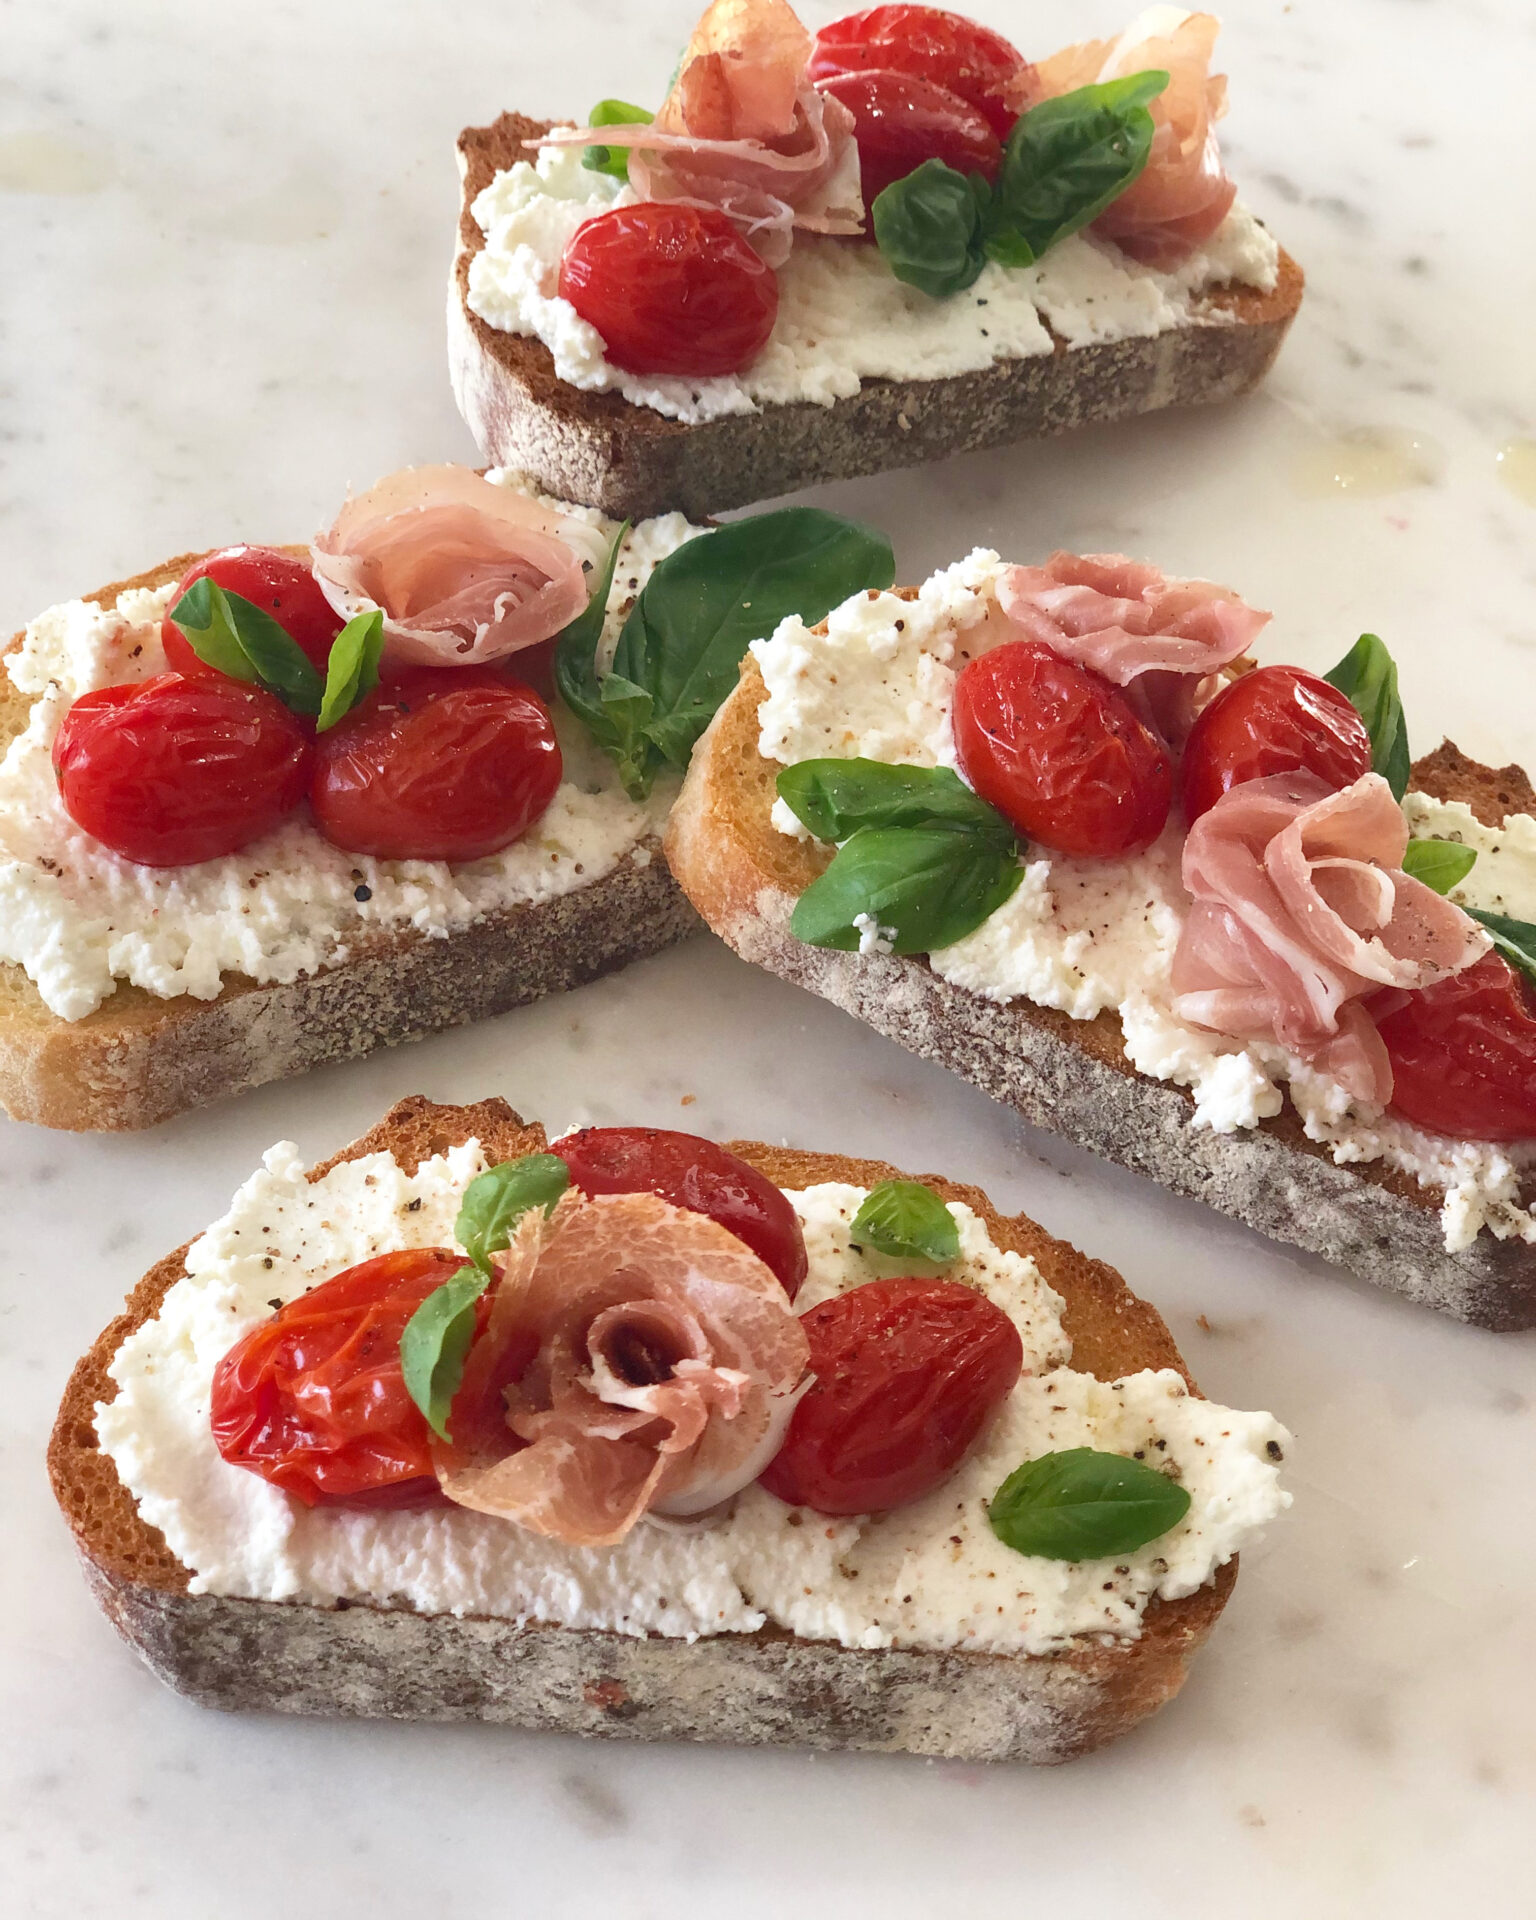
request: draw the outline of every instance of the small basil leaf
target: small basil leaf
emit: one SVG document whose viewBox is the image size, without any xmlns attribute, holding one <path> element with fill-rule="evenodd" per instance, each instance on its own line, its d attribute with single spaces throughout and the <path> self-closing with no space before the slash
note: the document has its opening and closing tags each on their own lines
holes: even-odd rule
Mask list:
<svg viewBox="0 0 1536 1920">
<path fill-rule="evenodd" d="M 935 157 L 880 191 L 872 206 L 872 226 L 878 248 L 896 278 L 935 298 L 949 297 L 973 284 L 986 262 L 982 245 L 985 217 L 970 179 Z"/>
<path fill-rule="evenodd" d="M 1396 664 L 1383 642 L 1374 634 L 1365 634 L 1325 679 L 1349 698 L 1363 719 L 1371 742 L 1373 771 L 1385 778 L 1399 802 L 1408 788 L 1411 766 L 1405 718 L 1399 692 Z"/>
<path fill-rule="evenodd" d="M 297 712 L 316 717 L 321 708 L 324 684 L 317 670 L 291 636 L 262 607 L 202 576 L 177 602 L 170 615 L 201 660 L 231 677 L 259 684 Z"/>
<path fill-rule="evenodd" d="M 428 1295 L 403 1328 L 399 1344 L 402 1377 L 407 1391 L 439 1438 L 449 1441 L 447 1422 L 452 1403 L 461 1381 L 464 1363 L 475 1329 L 475 1304 L 489 1283 L 489 1275 L 468 1265 Z"/>
<path fill-rule="evenodd" d="M 384 645 L 383 614 L 377 609 L 348 621 L 331 645 L 316 732 L 326 732 L 369 694 L 378 683 L 379 665 Z"/>
<path fill-rule="evenodd" d="M 1189 1493 L 1163 1474 L 1129 1457 L 1083 1448 L 1050 1453 L 1022 1465 L 1006 1478 L 989 1503 L 989 1520 L 995 1534 L 1006 1545 L 1024 1554 L 1078 1562 L 1130 1553 L 1162 1535 L 1184 1518 L 1191 1505 Z"/>
<path fill-rule="evenodd" d="M 839 850 L 829 867 L 800 894 L 791 918 L 791 933 L 807 944 L 847 951 L 859 948 L 862 934 L 856 919 L 874 923 L 896 954 L 928 953 L 952 944 L 977 928 L 1014 893 L 1023 875 L 1014 846 L 1000 846 L 993 838 L 950 823 L 936 822 L 924 826 L 860 828 Z"/>
<path fill-rule="evenodd" d="M 959 1229 L 953 1215 L 938 1196 L 920 1183 L 896 1180 L 880 1184 L 867 1194 L 851 1223 L 850 1236 L 854 1246 L 869 1246 L 884 1255 L 900 1260 L 935 1266 L 950 1266 L 960 1255 Z"/>
<path fill-rule="evenodd" d="M 227 676 L 254 685 L 260 677 L 240 643 L 235 625 L 231 597 L 206 575 L 201 577 L 177 600 L 169 615 L 200 660 Z"/>
<path fill-rule="evenodd" d="M 1492 936 L 1495 948 L 1510 964 L 1536 982 L 1536 925 L 1507 916 L 1472 908 L 1468 910 L 1472 918 L 1481 924 Z"/>
<path fill-rule="evenodd" d="M 491 1255 L 507 1249 L 517 1219 L 537 1204 L 550 1212 L 570 1184 L 569 1168 L 560 1157 L 546 1153 L 529 1155 L 494 1166 L 471 1181 L 465 1191 L 455 1226 L 456 1236 L 477 1268 L 489 1275 Z"/>
<path fill-rule="evenodd" d="M 616 744 L 606 736 L 613 731 L 603 708 L 597 661 L 612 583 L 621 549 L 632 523 L 627 520 L 618 530 L 600 575 L 595 578 L 586 608 L 557 636 L 553 667 L 557 688 L 571 711 L 584 722 L 605 748 Z"/>
<path fill-rule="evenodd" d="M 1468 875 L 1477 859 L 1476 850 L 1456 842 L 1428 838 L 1410 840 L 1403 856 L 1402 870 L 1441 895 L 1447 894 Z"/>
<path fill-rule="evenodd" d="M 1016 838 L 1011 824 L 964 784 L 952 769 L 891 764 L 869 759 L 824 758 L 799 762 L 782 770 L 777 779 L 777 792 L 804 826 L 820 840 L 841 844 L 862 828 L 912 826 L 948 822 L 994 837 L 1003 846 L 1012 847 Z"/>
<path fill-rule="evenodd" d="M 601 100 L 589 116 L 587 124 L 595 127 L 619 124 L 650 124 L 655 116 L 645 109 L 617 99 Z M 582 164 L 586 169 L 609 174 L 622 180 L 628 180 L 628 148 L 593 145 L 583 149 Z"/>
</svg>

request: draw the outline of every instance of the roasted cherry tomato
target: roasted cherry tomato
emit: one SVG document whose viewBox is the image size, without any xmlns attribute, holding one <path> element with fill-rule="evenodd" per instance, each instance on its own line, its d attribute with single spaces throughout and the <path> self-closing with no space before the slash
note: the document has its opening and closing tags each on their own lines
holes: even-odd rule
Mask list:
<svg viewBox="0 0 1536 1920">
<path fill-rule="evenodd" d="M 1035 641 L 1013 641 L 981 654 L 963 670 L 956 687 L 952 719 L 960 765 L 975 790 L 1029 838 L 1072 856 L 1117 857 L 1140 851 L 1156 839 L 1166 822 L 1172 796 L 1172 766 L 1164 745 L 1133 710 L 1123 693 L 1100 676 Z"/>
<path fill-rule="evenodd" d="M 399 1507 L 436 1503 L 440 1497 L 431 1462 L 428 1423 L 404 1387 L 399 1354 L 400 1333 L 426 1297 L 464 1265 L 462 1256 L 445 1248 L 391 1252 L 350 1268 L 285 1305 L 236 1344 L 214 1370 L 210 1422 L 219 1454 L 310 1505 Z"/>
<path fill-rule="evenodd" d="M 74 822 L 113 851 L 140 865 L 166 867 L 197 863 L 235 852 L 274 828 L 305 796 L 311 750 L 305 727 L 273 695 L 219 675 L 203 674 L 191 679 L 170 672 L 140 683 L 103 688 L 83 695 L 69 708 L 55 738 L 52 758 L 63 804 Z"/>
<path fill-rule="evenodd" d="M 329 840 L 348 851 L 389 859 L 468 861 L 492 854 L 518 839 L 546 810 L 561 780 L 562 758 L 548 710 L 535 693 L 493 667 L 417 668 L 380 687 L 317 742 L 310 796 L 316 823 Z"/>
<path fill-rule="evenodd" d="M 1372 758 L 1369 736 L 1357 710 L 1349 698 L 1320 677 L 1289 665 L 1260 666 L 1226 685 L 1199 714 L 1185 744 L 1182 766 L 1182 793 L 1187 820 L 1192 823 L 1232 787 L 1254 779 L 1306 769 L 1340 791 L 1370 771 Z"/>
<path fill-rule="evenodd" d="M 766 345 L 777 315 L 779 292 L 776 276 L 722 212 L 675 203 L 644 202 L 606 212 L 584 223 L 568 243 L 561 264 L 558 292 L 603 338 L 608 360 L 627 372 L 700 378 L 731 374 L 747 366 Z"/>
<path fill-rule="evenodd" d="M 812 1308 L 800 1318 L 808 1338 L 814 1383 L 794 1412 L 783 1447 L 761 1477 L 761 1484 L 784 1501 L 828 1514 L 879 1512 L 905 1505 L 932 1491 L 952 1474 L 1019 1377 L 1023 1358 L 1021 1338 L 1012 1320 L 983 1294 L 953 1282 L 900 1278 L 869 1282 Z"/>
<path fill-rule="evenodd" d="M 1492 952 L 1461 972 L 1408 996 L 1403 1006 L 1377 1019 L 1394 1074 L 1393 1110 L 1425 1131 L 1454 1137 L 1502 1142 L 1536 1138 L 1536 990 L 1500 956 Z"/>
<path fill-rule="evenodd" d="M 175 598 L 162 621 L 162 638 L 168 666 L 187 676 L 215 671 L 200 660 L 170 615 L 177 601 L 199 578 L 208 577 L 225 590 L 238 594 L 269 613 L 299 646 L 323 675 L 332 643 L 344 623 L 326 599 L 306 561 L 274 549 L 241 545 L 210 554 L 188 570 L 177 586 Z"/>
<path fill-rule="evenodd" d="M 844 17 L 819 30 L 808 67 L 809 77 L 819 85 L 833 75 L 877 69 L 892 70 L 932 81 L 983 112 L 999 140 L 1006 137 L 1020 109 L 1002 97 L 1012 81 L 1016 100 L 1029 92 L 1034 69 L 1004 37 L 958 14 L 925 6 L 900 4 L 879 6 Z"/>
<path fill-rule="evenodd" d="M 555 1141 L 550 1150 L 566 1162 L 574 1184 L 589 1196 L 649 1191 L 682 1208 L 709 1216 L 745 1243 L 773 1271 L 793 1299 L 807 1272 L 807 1254 L 797 1216 L 783 1192 L 750 1165 L 715 1142 L 678 1131 L 642 1128 L 589 1128 Z"/>
<path fill-rule="evenodd" d="M 860 159 L 862 194 L 867 211 L 882 190 L 933 157 L 965 174 L 978 173 L 993 181 L 1001 167 L 1001 145 L 985 115 L 962 98 L 930 80 L 888 69 L 833 76 L 820 89 L 843 103 L 853 114 Z"/>
</svg>

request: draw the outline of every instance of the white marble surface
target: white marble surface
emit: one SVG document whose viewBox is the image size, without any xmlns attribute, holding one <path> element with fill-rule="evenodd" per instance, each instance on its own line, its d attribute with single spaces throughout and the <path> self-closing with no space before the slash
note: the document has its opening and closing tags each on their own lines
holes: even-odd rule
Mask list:
<svg viewBox="0 0 1536 1920">
<path fill-rule="evenodd" d="M 1037 1913 L 1122 1904 L 1157 1918 L 1529 1913 L 1536 1776 L 1536 1547 L 1529 1522 L 1536 1346 L 1436 1321 L 1026 1130 L 967 1088 L 701 941 L 566 1000 L 254 1096 L 139 1139 L 73 1139 L 6 1125 L 0 1151 L 8 1256 L 0 1286 L 0 1438 L 7 1539 L 0 1565 L 0 1882 L 11 1914 L 261 1920 L 277 1909 L 375 1915 L 932 1913 L 956 1898 Z M 1054 1774 L 846 1756 L 632 1748 L 495 1731 L 221 1719 L 171 1697 L 122 1651 L 86 1597 L 42 1478 L 42 1446 L 66 1371 L 146 1264 L 211 1218 L 269 1141 L 288 1134 L 317 1156 L 365 1129 L 392 1097 L 417 1088 L 448 1099 L 500 1092 L 549 1121 L 634 1119 L 835 1146 L 965 1175 L 1117 1264 L 1165 1311 L 1208 1392 L 1276 1409 L 1298 1432 L 1294 1515 L 1249 1557 L 1232 1607 L 1181 1699 L 1118 1748 Z M 442 371 L 441 294 L 454 204 L 453 133 L 507 105 L 574 112 L 602 93 L 659 94 L 693 1 L 289 0 L 12 0 L 0 10 L 0 625 L 189 546 L 304 536 L 354 483 L 404 461 L 468 456 Z M 1532 13 L 1527 0 L 1432 6 L 1389 0 L 1230 0 L 1224 50 L 1236 100 L 1227 143 L 1244 192 L 1310 272 L 1309 298 L 1273 383 L 1248 404 L 830 490 L 829 503 L 886 523 L 909 578 L 981 539 L 1025 557 L 1057 544 L 1123 548 L 1229 581 L 1277 613 L 1273 651 L 1323 666 L 1368 626 L 1397 650 L 1416 741 L 1448 731 L 1482 757 L 1536 759 L 1536 511 L 1501 479 L 1499 448 L 1536 432 L 1529 368 Z M 1122 23 L 1112 0 L 977 0 L 976 10 L 1035 52 Z M 1376 492 L 1361 480 L 1360 431 L 1377 436 Z"/>
</svg>

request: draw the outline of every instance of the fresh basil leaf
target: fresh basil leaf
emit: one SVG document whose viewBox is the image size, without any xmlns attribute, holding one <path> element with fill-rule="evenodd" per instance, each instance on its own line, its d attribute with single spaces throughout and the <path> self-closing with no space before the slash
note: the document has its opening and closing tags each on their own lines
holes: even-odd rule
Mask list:
<svg viewBox="0 0 1536 1920">
<path fill-rule="evenodd" d="M 552 667 L 557 688 L 570 710 L 588 726 L 600 743 L 611 750 L 617 741 L 604 736 L 611 729 L 604 711 L 597 662 L 610 593 L 620 551 L 632 523 L 626 520 L 617 532 L 600 575 L 595 576 L 587 607 L 557 636 Z"/>
<path fill-rule="evenodd" d="M 932 1266 L 948 1266 L 958 1259 L 960 1250 L 958 1227 L 953 1215 L 938 1196 L 920 1183 L 895 1179 L 876 1186 L 866 1195 L 851 1224 L 850 1236 L 855 1247 L 869 1246 L 890 1258 Z"/>
<path fill-rule="evenodd" d="M 557 1156 L 546 1153 L 528 1155 L 494 1166 L 471 1181 L 465 1191 L 454 1232 L 476 1267 L 489 1275 L 491 1255 L 507 1249 L 515 1223 L 535 1205 L 551 1211 L 569 1185 L 570 1177 L 566 1163 Z"/>
<path fill-rule="evenodd" d="M 1402 870 L 1441 895 L 1447 894 L 1465 878 L 1477 860 L 1476 850 L 1456 842 L 1427 838 L 1410 840 L 1403 856 Z"/>
<path fill-rule="evenodd" d="M 263 686 L 295 711 L 312 717 L 320 713 L 324 687 L 320 674 L 290 635 L 262 608 L 204 576 L 196 580 L 171 610 L 171 618 L 201 660 L 230 677 Z"/>
<path fill-rule="evenodd" d="M 1024 1464 L 1007 1477 L 989 1502 L 989 1521 L 1001 1542 L 1023 1554 L 1079 1562 L 1130 1553 L 1167 1532 L 1185 1516 L 1192 1502 L 1187 1491 L 1162 1473 L 1132 1458 L 1085 1448 L 1077 1448 L 1048 1454 Z"/>
<path fill-rule="evenodd" d="M 977 928 L 1013 894 L 1023 876 L 1015 848 L 962 826 L 937 821 L 923 826 L 861 828 L 841 847 L 828 868 L 801 893 L 791 917 L 791 933 L 807 944 L 851 952 L 861 946 L 859 919 L 874 923 L 895 955 L 928 953 L 951 944 Z"/>
<path fill-rule="evenodd" d="M 464 1362 L 475 1331 L 475 1304 L 489 1283 L 489 1274 L 467 1265 L 428 1295 L 403 1328 L 399 1344 L 402 1378 L 409 1394 L 439 1438 L 449 1441 L 447 1420 L 462 1377 Z"/>
<path fill-rule="evenodd" d="M 369 694 L 378 683 L 379 666 L 384 644 L 383 613 L 377 609 L 350 619 L 331 644 L 316 732 L 326 732 Z"/>
<path fill-rule="evenodd" d="M 1360 713 L 1370 739 L 1373 770 L 1387 780 L 1396 799 L 1401 800 L 1410 782 L 1411 760 L 1395 662 L 1383 642 L 1375 634 L 1364 634 L 1339 664 L 1323 678 L 1347 696 Z"/>
<path fill-rule="evenodd" d="M 980 185 L 937 158 L 930 158 L 909 174 L 891 183 L 876 196 L 871 212 L 876 245 L 896 278 L 935 298 L 948 297 L 974 284 L 986 262 L 983 239 L 992 197 L 985 181 L 975 176 Z"/>
<path fill-rule="evenodd" d="M 650 124 L 655 116 L 645 109 L 617 99 L 606 99 L 599 102 L 588 118 L 588 126 L 604 126 L 618 124 Z M 586 169 L 609 174 L 622 180 L 628 180 L 629 148 L 594 145 L 583 148 L 582 165 Z"/>
<path fill-rule="evenodd" d="M 1496 950 L 1517 969 L 1536 982 L 1536 925 L 1506 916 L 1473 908 L 1468 910 L 1472 918 L 1481 924 L 1492 936 Z"/>
<path fill-rule="evenodd" d="M 975 794 L 951 769 L 892 764 L 870 759 L 825 758 L 799 762 L 782 770 L 777 779 L 777 792 L 804 826 L 821 841 L 841 843 L 863 828 L 915 826 L 947 822 L 990 836 L 1007 848 L 1015 844 L 1015 830 L 1003 816 Z"/>
</svg>

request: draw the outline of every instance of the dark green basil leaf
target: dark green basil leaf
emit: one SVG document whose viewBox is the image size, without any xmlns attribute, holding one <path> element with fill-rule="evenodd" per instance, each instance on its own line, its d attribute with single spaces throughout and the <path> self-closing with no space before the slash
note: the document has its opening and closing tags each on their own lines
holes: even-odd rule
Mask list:
<svg viewBox="0 0 1536 1920">
<path fill-rule="evenodd" d="M 494 1166 L 471 1181 L 465 1191 L 455 1226 L 456 1236 L 474 1264 L 488 1275 L 491 1255 L 507 1248 L 517 1219 L 537 1204 L 551 1211 L 569 1185 L 569 1168 L 560 1157 L 546 1153 L 529 1155 Z"/>
<path fill-rule="evenodd" d="M 862 931 L 854 923 L 857 917 L 869 917 L 894 954 L 924 954 L 949 945 L 975 929 L 1011 896 L 1023 876 L 1015 849 L 965 827 L 936 821 L 926 826 L 877 827 L 858 830 L 839 850 L 829 867 L 800 894 L 791 918 L 791 933 L 807 944 L 847 951 L 860 948 Z"/>
<path fill-rule="evenodd" d="M 856 1247 L 870 1246 L 890 1258 L 932 1266 L 951 1265 L 960 1255 L 958 1224 L 941 1199 L 928 1188 L 916 1182 L 896 1180 L 879 1184 L 866 1195 L 850 1226 L 850 1238 Z"/>
<path fill-rule="evenodd" d="M 777 792 L 804 826 L 823 842 L 841 843 L 863 828 L 912 826 L 948 822 L 991 837 L 1007 848 L 1016 844 L 1011 823 L 968 788 L 952 769 L 890 764 L 874 760 L 825 758 L 799 762 L 782 770 L 777 779 Z"/>
<path fill-rule="evenodd" d="M 377 609 L 349 620 L 331 644 L 316 732 L 326 732 L 369 694 L 378 683 L 379 665 L 384 645 L 383 614 Z"/>
<path fill-rule="evenodd" d="M 443 1440 L 449 1440 L 447 1421 L 474 1331 L 475 1304 L 489 1283 L 489 1274 L 467 1265 L 427 1296 L 403 1328 L 399 1344 L 402 1377 L 408 1392 L 436 1434 Z"/>
<path fill-rule="evenodd" d="M 1510 917 L 1473 908 L 1468 910 L 1471 916 L 1492 934 L 1495 949 L 1517 969 L 1536 981 L 1536 925 Z"/>
<path fill-rule="evenodd" d="M 619 124 L 650 124 L 655 116 L 645 109 L 617 99 L 601 100 L 589 116 L 587 124 L 596 127 Z M 622 146 L 614 147 L 594 145 L 583 149 L 582 164 L 585 169 L 606 173 L 623 180 L 628 178 L 629 149 Z"/>
<path fill-rule="evenodd" d="M 873 231 L 879 250 L 895 277 L 938 299 L 963 291 L 977 279 L 986 261 L 983 242 L 992 190 L 979 175 L 969 178 L 933 157 L 877 194 L 872 207 Z"/>
<path fill-rule="evenodd" d="M 989 1504 L 989 1521 L 999 1540 L 1021 1553 L 1068 1561 L 1085 1561 L 1130 1553 L 1167 1532 L 1185 1516 L 1191 1503 L 1189 1494 L 1167 1476 L 1134 1459 L 1083 1447 L 1044 1455 L 1019 1467 L 1003 1482 Z"/>
<path fill-rule="evenodd" d="M 296 642 L 264 609 L 204 576 L 195 581 L 171 610 L 171 618 L 200 659 L 226 676 L 263 686 L 295 711 L 312 717 L 320 712 L 323 690 L 321 676 Z"/>
<path fill-rule="evenodd" d="M 1349 698 L 1361 715 L 1370 738 L 1373 770 L 1387 780 L 1396 799 L 1401 800 L 1409 784 L 1411 761 L 1404 713 L 1399 695 L 1397 669 L 1385 644 L 1374 634 L 1365 634 L 1325 679 Z"/>
<path fill-rule="evenodd" d="M 1429 838 L 1410 840 L 1403 856 L 1402 870 L 1441 895 L 1447 894 L 1465 878 L 1476 862 L 1477 851 L 1460 843 Z"/>
<path fill-rule="evenodd" d="M 622 545 L 632 525 L 628 520 L 618 529 L 601 573 L 595 577 L 586 608 L 557 636 L 553 667 L 557 688 L 570 710 L 585 723 L 602 745 L 611 750 L 618 742 L 604 734 L 609 725 L 604 713 L 597 661 L 614 574 Z"/>
</svg>

